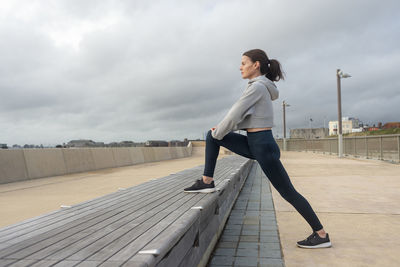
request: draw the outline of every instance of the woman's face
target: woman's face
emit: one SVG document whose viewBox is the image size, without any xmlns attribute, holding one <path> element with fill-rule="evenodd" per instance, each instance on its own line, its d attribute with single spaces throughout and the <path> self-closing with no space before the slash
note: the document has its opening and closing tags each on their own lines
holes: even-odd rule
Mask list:
<svg viewBox="0 0 400 267">
<path fill-rule="evenodd" d="M 248 57 L 244 55 L 242 57 L 240 69 L 242 76 L 243 79 L 251 79 L 261 75 L 259 68 L 259 63 L 258 61 L 254 62 Z"/>
</svg>

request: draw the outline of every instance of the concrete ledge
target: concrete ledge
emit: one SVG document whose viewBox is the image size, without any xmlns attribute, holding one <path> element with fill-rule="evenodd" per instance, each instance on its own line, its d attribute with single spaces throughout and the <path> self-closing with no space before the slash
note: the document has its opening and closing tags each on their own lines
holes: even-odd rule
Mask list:
<svg viewBox="0 0 400 267">
<path fill-rule="evenodd" d="M 23 149 L 28 175 L 30 179 L 50 176 L 63 175 L 67 173 L 67 171 L 62 150 L 58 149 Z"/>
</svg>

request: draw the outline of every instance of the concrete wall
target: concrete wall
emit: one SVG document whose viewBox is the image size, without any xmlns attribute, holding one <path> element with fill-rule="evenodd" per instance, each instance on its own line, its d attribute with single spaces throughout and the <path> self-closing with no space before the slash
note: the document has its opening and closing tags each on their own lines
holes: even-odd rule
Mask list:
<svg viewBox="0 0 400 267">
<path fill-rule="evenodd" d="M 95 169 L 98 169 L 111 168 L 116 166 L 116 161 L 115 163 L 113 152 L 113 148 L 90 148 L 95 166 L 94 170 Z"/>
<path fill-rule="evenodd" d="M 6 150 L 2 149 L 0 152 L 0 181 L 3 183 L 7 183 L 15 181 L 19 181 L 28 179 L 28 175 L 27 173 L 25 160 L 23 150 Z"/>
<path fill-rule="evenodd" d="M 191 156 L 192 152 L 192 145 L 190 142 L 187 147 L 141 147 L 119 148 L 64 148 L 36 149 L 0 150 L 0 184 L 20 181 L 37 178 L 54 176 L 101 169 L 133 165 L 138 164 L 179 158 Z"/>
<path fill-rule="evenodd" d="M 178 157 L 178 155 L 176 147 L 171 147 L 170 152 L 172 160 L 173 159 L 179 158 Z"/>
<path fill-rule="evenodd" d="M 172 159 L 171 154 L 169 151 L 172 150 L 168 147 L 161 147 L 155 150 L 155 159 L 156 161 L 160 161 L 165 160 Z"/>
<path fill-rule="evenodd" d="M 134 148 L 129 148 L 130 153 L 132 161 L 132 164 L 136 164 L 145 163 L 144 155 L 141 147 L 132 147 Z"/>
<path fill-rule="evenodd" d="M 116 166 L 120 167 L 123 166 L 133 165 L 134 164 L 131 157 L 130 149 L 128 148 L 112 148 L 112 150 Z"/>
<path fill-rule="evenodd" d="M 28 176 L 30 179 L 42 177 L 54 176 L 59 175 L 63 175 L 67 173 L 63 152 L 61 149 L 24 149 L 23 152 L 25 159 Z"/>
<path fill-rule="evenodd" d="M 141 147 L 144 158 L 144 161 L 147 162 L 154 162 L 155 160 L 155 153 L 154 149 L 156 148 L 150 147 Z"/>
<path fill-rule="evenodd" d="M 66 149 L 62 149 L 64 157 L 65 163 L 67 169 L 67 173 L 73 173 L 89 171 L 94 170 L 96 169 L 94 160 L 92 152 L 92 149 L 88 148 L 70 148 Z"/>
</svg>

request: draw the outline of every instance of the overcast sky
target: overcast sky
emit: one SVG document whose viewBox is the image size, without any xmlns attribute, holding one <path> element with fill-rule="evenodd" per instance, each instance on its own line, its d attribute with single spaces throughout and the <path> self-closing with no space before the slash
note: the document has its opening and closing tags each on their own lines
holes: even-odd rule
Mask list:
<svg viewBox="0 0 400 267">
<path fill-rule="evenodd" d="M 299 1 L 271 0 L 249 1 L 120 1 L 104 0 L 0 1 L 0 143 L 15 144 L 58 144 L 75 139 L 91 139 L 95 141 L 106 142 L 129 140 L 139 142 L 153 139 L 170 140 L 196 139 L 220 121 L 245 89 L 247 80 L 242 80 L 239 69 L 242 53 L 250 49 L 259 48 L 265 50 L 269 57 L 280 61 L 286 74 L 286 80 L 276 83 L 281 95 L 274 103 L 275 123 L 274 136 L 282 136 L 282 100 L 292 105 L 287 108 L 287 129 L 308 128 L 312 117 L 312 127 L 328 126 L 328 120 L 337 120 L 336 68 L 340 68 L 353 76 L 342 80 L 342 116 L 356 117 L 365 123 L 374 124 L 400 120 L 400 70 L 400 1 L 307 0 Z"/>
</svg>

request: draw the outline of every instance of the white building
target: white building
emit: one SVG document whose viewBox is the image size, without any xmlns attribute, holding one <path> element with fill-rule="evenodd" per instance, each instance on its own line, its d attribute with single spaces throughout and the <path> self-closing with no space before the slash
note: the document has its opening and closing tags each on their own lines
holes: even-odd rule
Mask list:
<svg viewBox="0 0 400 267">
<path fill-rule="evenodd" d="M 359 119 L 356 118 L 342 117 L 342 132 L 343 134 L 355 132 L 359 132 L 361 131 L 359 125 L 360 124 Z M 337 135 L 338 133 L 338 121 L 329 121 L 329 135 Z"/>
</svg>

